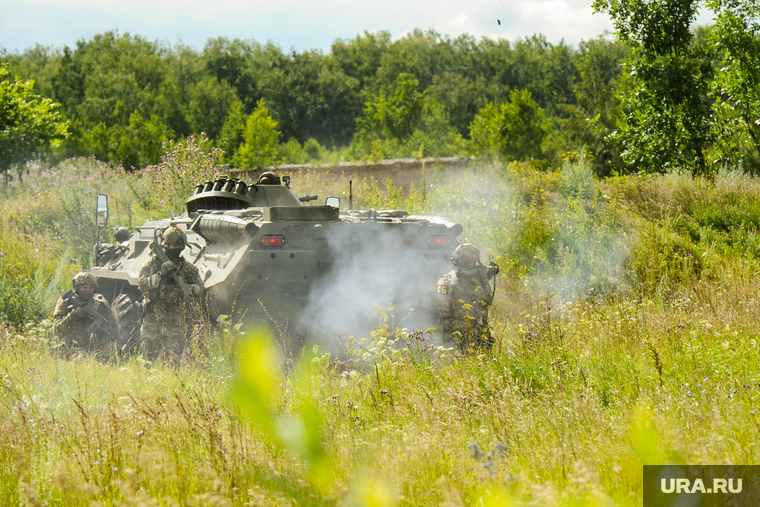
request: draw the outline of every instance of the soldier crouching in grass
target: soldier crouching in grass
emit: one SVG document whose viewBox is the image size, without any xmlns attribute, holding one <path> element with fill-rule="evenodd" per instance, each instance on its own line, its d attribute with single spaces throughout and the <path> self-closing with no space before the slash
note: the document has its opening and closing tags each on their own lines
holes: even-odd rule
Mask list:
<svg viewBox="0 0 760 507">
<path fill-rule="evenodd" d="M 106 360 L 115 355 L 119 339 L 115 317 L 105 297 L 95 292 L 97 280 L 93 274 L 88 272 L 79 272 L 72 281 L 73 289 L 64 294 L 57 302 L 54 314 L 54 335 L 63 342 L 55 348 L 69 357 L 78 354 L 93 354 L 98 360 Z"/>
<path fill-rule="evenodd" d="M 141 268 L 139 276 L 139 287 L 143 294 L 145 314 L 141 330 L 140 351 L 146 360 L 153 361 L 159 358 L 175 364 L 182 358 L 187 342 L 187 338 L 192 331 L 192 322 L 200 318 L 197 298 L 204 289 L 203 281 L 197 268 L 181 256 L 187 242 L 186 234 L 176 226 L 169 226 L 163 232 L 164 246 L 159 246 Z M 190 290 L 187 294 L 183 288 L 183 284 Z M 168 259 L 163 261 L 159 258 L 164 256 Z"/>
<path fill-rule="evenodd" d="M 438 282 L 436 307 L 439 321 L 439 328 L 445 341 L 455 341 L 463 353 L 478 349 L 488 349 L 494 344 L 488 325 L 488 309 L 493 301 L 494 292 L 491 287 L 489 280 L 499 272 L 499 267 L 494 262 L 486 266 L 480 263 L 480 251 L 471 244 L 462 244 L 456 248 L 451 257 L 453 268 L 450 272 L 443 275 Z"/>
</svg>

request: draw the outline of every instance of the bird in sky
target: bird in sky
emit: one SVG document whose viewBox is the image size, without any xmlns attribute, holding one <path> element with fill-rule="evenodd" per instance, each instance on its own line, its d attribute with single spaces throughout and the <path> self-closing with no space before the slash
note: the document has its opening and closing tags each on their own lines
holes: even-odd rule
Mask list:
<svg viewBox="0 0 760 507">
<path fill-rule="evenodd" d="M 501 23 L 499 19 L 497 19 L 497 24 L 500 25 Z"/>
</svg>

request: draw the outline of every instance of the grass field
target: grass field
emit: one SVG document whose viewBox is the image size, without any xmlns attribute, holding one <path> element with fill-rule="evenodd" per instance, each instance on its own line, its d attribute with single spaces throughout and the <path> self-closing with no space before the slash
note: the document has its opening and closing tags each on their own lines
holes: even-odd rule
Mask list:
<svg viewBox="0 0 760 507">
<path fill-rule="evenodd" d="M 42 321 L 95 240 L 90 201 L 102 189 L 111 195 L 113 226 L 137 224 L 166 204 L 150 196 L 144 174 L 113 176 L 112 170 L 92 160 L 71 161 L 54 168 L 31 166 L 27 180 L 6 190 L 0 230 L 1 310 L 5 320 L 0 341 L 0 504 L 11 505 L 641 505 L 642 463 L 754 464 L 760 460 L 757 402 L 760 383 L 758 348 L 760 179 L 725 170 L 709 180 L 678 173 L 597 181 L 582 158 L 554 172 L 539 172 L 522 165 L 485 167 L 452 184 L 404 195 L 379 193 L 370 181 L 359 187 L 357 198 L 363 205 L 447 214 L 464 224 L 467 238 L 494 256 L 503 269 L 491 320 L 498 343 L 490 353 L 466 356 L 434 347 L 428 334 L 395 329 L 380 312 L 375 333 L 350 345 L 348 359 L 339 360 L 313 348 L 285 365 L 278 358 L 278 348 L 262 329 L 244 336 L 226 320 L 208 337 L 207 352 L 177 369 L 158 364 L 148 368 L 138 357 L 116 364 L 60 359 L 49 352 L 51 322 Z M 341 181 L 302 181 L 311 193 L 333 193 Z M 50 185 L 64 171 L 67 184 Z"/>
</svg>

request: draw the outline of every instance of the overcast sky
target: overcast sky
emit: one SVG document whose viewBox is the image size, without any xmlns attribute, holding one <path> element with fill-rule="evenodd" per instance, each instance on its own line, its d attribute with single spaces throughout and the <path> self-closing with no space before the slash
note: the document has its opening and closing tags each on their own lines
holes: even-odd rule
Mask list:
<svg viewBox="0 0 760 507">
<path fill-rule="evenodd" d="M 352 38 L 364 31 L 388 30 L 395 39 L 416 28 L 430 28 L 453 37 L 466 33 L 479 37 L 515 39 L 542 32 L 552 44 L 564 40 L 572 45 L 613 29 L 609 16 L 593 13 L 588 0 L 291 0 L 55 0 L 0 0 L 0 47 L 10 51 L 22 50 L 37 43 L 57 46 L 74 45 L 77 40 L 113 29 L 173 43 L 180 42 L 201 49 L 208 38 L 221 36 L 274 42 L 287 50 L 321 49 L 327 53 L 336 38 Z M 703 23 L 710 20 L 703 14 Z"/>
</svg>

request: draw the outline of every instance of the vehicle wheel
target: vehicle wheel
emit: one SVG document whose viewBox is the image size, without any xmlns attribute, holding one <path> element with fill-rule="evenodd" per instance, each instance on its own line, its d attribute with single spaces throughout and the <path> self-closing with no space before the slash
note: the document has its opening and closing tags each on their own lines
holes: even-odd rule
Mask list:
<svg viewBox="0 0 760 507">
<path fill-rule="evenodd" d="M 136 351 L 139 344 L 141 321 L 141 304 L 134 295 L 128 294 L 121 294 L 114 299 L 111 306 L 115 316 L 117 325 L 121 339 L 121 342 L 118 347 L 120 356 L 126 357 Z"/>
</svg>

